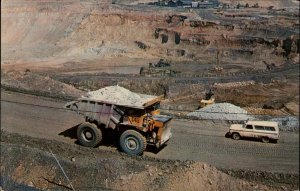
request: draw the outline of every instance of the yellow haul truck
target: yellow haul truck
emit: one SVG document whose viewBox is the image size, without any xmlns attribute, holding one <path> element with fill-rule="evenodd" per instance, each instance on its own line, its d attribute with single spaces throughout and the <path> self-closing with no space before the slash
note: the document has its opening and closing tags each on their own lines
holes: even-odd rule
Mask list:
<svg viewBox="0 0 300 191">
<path fill-rule="evenodd" d="M 80 98 L 74 101 L 68 102 L 65 106 L 65 108 L 75 111 L 85 117 L 85 122 L 80 125 L 77 130 L 77 139 L 81 145 L 89 147 L 95 147 L 100 144 L 104 135 L 103 133 L 105 128 L 110 128 L 117 132 L 119 140 L 120 148 L 126 153 L 130 155 L 141 155 L 148 145 L 154 145 L 158 148 L 167 142 L 172 137 L 170 122 L 172 117 L 164 115 L 160 115 L 160 111 L 159 107 L 162 96 L 154 98 L 140 106 L 128 105 L 120 105 L 116 104 L 89 98 Z"/>
</svg>

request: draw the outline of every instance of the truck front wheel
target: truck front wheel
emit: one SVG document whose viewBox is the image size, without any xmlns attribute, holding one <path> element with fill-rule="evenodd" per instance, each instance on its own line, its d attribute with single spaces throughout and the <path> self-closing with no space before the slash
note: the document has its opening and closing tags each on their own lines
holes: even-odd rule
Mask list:
<svg viewBox="0 0 300 191">
<path fill-rule="evenodd" d="M 125 130 L 120 137 L 120 146 L 123 152 L 124 151 L 126 154 L 131 155 L 141 155 L 146 148 L 147 144 L 146 139 L 143 135 L 138 132 L 134 130 Z"/>
<path fill-rule="evenodd" d="M 102 140 L 102 133 L 100 129 L 94 124 L 93 123 L 85 122 L 80 125 L 77 130 L 77 137 L 80 144 L 87 147 L 94 147 L 98 145 Z"/>
</svg>

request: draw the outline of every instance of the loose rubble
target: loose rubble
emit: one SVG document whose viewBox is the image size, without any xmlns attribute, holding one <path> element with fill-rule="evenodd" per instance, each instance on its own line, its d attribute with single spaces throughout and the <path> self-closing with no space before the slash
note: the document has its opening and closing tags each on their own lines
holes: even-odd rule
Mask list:
<svg viewBox="0 0 300 191">
<path fill-rule="evenodd" d="M 243 120 L 241 121 L 252 119 L 254 118 L 252 116 L 247 114 L 247 111 L 239 107 L 229 103 L 218 103 L 216 104 L 210 105 L 208 106 L 187 114 L 188 116 L 192 116 L 196 117 L 200 119 L 210 119 L 229 120 Z"/>
<path fill-rule="evenodd" d="M 139 94 L 132 92 L 129 90 L 125 88 L 118 86 L 110 86 L 94 91 L 88 92 L 87 95 L 88 98 L 92 98 L 98 100 L 114 103 L 118 103 L 118 105 L 126 105 L 135 106 L 139 107 L 144 105 L 147 102 L 157 97 L 155 96 L 147 95 L 143 94 Z"/>
</svg>

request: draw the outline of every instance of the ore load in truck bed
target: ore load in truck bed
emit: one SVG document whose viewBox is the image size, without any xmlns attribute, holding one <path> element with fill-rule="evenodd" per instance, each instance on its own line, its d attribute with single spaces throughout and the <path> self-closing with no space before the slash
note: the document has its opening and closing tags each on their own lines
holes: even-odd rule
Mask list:
<svg viewBox="0 0 300 191">
<path fill-rule="evenodd" d="M 110 86 L 94 91 L 92 91 L 87 93 L 87 97 L 94 100 L 112 103 L 116 105 L 130 106 L 137 107 L 146 107 L 146 106 L 156 102 L 161 98 L 160 96 L 156 96 L 141 94 L 135 93 L 125 88 L 118 86 Z"/>
</svg>

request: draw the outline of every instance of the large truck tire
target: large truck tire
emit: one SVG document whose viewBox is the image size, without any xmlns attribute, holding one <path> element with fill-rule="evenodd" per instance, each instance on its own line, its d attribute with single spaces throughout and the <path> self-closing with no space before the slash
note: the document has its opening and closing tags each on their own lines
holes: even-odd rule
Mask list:
<svg viewBox="0 0 300 191">
<path fill-rule="evenodd" d="M 123 152 L 124 152 L 129 155 L 141 155 L 144 151 L 146 149 L 147 143 L 146 139 L 143 135 L 138 132 L 134 130 L 125 130 L 120 137 L 120 146 Z"/>
<path fill-rule="evenodd" d="M 87 147 L 96 147 L 102 140 L 102 133 L 101 131 L 95 124 L 87 122 L 84 122 L 78 127 L 77 132 L 77 138 L 80 144 Z"/>
</svg>

